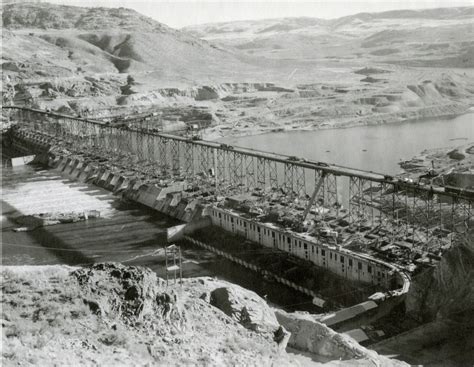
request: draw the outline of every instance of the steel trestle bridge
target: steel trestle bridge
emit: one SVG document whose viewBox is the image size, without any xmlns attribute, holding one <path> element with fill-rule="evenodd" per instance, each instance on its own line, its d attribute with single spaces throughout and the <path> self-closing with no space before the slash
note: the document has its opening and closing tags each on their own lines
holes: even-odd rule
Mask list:
<svg viewBox="0 0 474 367">
<path fill-rule="evenodd" d="M 390 222 L 392 232 L 394 227 L 401 234 L 407 235 L 411 225 L 421 229 L 422 237 L 419 241 L 427 242 L 441 233 L 466 233 L 473 228 L 473 211 L 474 191 L 406 182 L 387 175 L 331 164 L 212 142 L 159 133 L 150 130 L 115 126 L 102 122 L 22 107 L 4 106 L 5 112 L 10 113 L 10 119 L 16 122 L 17 128 L 42 134 L 52 139 L 67 141 L 71 150 L 84 152 L 93 147 L 136 157 L 139 164 L 149 168 L 148 173 L 153 177 L 180 177 L 193 182 L 199 176 L 207 176 L 217 195 L 225 196 L 231 187 L 233 192 L 246 192 L 254 190 L 279 189 L 288 196 L 309 200 L 310 206 L 316 198 L 320 203 L 337 211 L 341 204 L 341 195 L 348 209 L 346 215 L 351 223 L 362 220 L 372 226 Z M 346 182 L 341 187 L 340 181 Z"/>
</svg>

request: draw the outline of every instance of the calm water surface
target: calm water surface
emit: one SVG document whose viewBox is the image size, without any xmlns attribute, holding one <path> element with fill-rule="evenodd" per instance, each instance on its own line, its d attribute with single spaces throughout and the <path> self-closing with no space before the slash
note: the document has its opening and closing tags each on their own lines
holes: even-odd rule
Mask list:
<svg viewBox="0 0 474 367">
<path fill-rule="evenodd" d="M 228 144 L 301 157 L 314 160 L 338 164 L 355 168 L 390 174 L 397 174 L 400 170 L 398 162 L 409 159 L 424 150 L 441 147 L 461 145 L 474 140 L 474 112 L 453 118 L 359 127 L 314 131 L 302 131 L 270 133 L 256 136 L 223 138 L 219 140 Z"/>
</svg>

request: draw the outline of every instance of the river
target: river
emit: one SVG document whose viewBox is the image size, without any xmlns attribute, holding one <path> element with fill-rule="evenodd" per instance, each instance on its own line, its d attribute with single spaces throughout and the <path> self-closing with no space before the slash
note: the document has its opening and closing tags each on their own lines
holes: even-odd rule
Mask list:
<svg viewBox="0 0 474 367">
<path fill-rule="evenodd" d="M 399 162 L 409 159 L 427 149 L 451 146 L 461 145 L 474 140 L 474 113 L 470 113 L 452 118 L 447 118 L 369 126 L 311 131 L 276 132 L 253 136 L 222 138 L 220 142 L 232 145 L 272 152 L 330 163 L 392 175 L 400 172 Z"/>
<path fill-rule="evenodd" d="M 128 265 L 149 267 L 161 277 L 166 277 L 165 262 L 162 249 L 167 245 L 166 232 L 168 228 L 180 222 L 143 206 L 123 200 L 109 192 L 93 185 L 69 180 L 59 175 L 57 171 L 34 165 L 2 169 L 1 207 L 0 225 L 2 225 L 0 247 L 3 265 L 46 265 L 63 264 L 76 266 L 100 262 L 120 262 Z M 182 243 L 183 259 L 183 277 L 209 276 L 220 278 L 253 290 L 273 304 L 291 311 L 296 309 L 317 312 L 318 310 L 312 303 L 311 298 L 281 284 L 267 281 L 257 273 L 248 271 L 240 266 L 199 247 Z M 29 231 L 14 231 L 23 226 L 18 221 L 18 217 L 42 213 L 81 212 L 85 210 L 98 210 L 101 218 L 80 222 L 60 224 L 42 227 Z"/>
</svg>

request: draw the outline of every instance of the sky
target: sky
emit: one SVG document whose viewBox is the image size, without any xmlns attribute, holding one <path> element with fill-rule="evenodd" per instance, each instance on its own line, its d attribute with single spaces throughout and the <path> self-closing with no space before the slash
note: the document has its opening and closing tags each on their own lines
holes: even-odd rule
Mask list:
<svg viewBox="0 0 474 367">
<path fill-rule="evenodd" d="M 266 0 L 254 1 L 237 1 L 233 0 L 209 1 L 196 0 L 176 1 L 146 0 L 46 0 L 52 3 L 81 6 L 125 7 L 133 9 L 171 27 L 176 28 L 197 24 L 243 20 L 288 17 L 298 17 L 303 16 L 330 19 L 362 12 L 378 12 L 399 9 L 417 9 L 459 6 L 473 6 L 473 0 L 401 0 L 397 1 L 389 0 L 370 0 L 360 1 L 356 0 L 312 1 L 302 1 L 298 0 L 286 1 L 270 1 Z"/>
</svg>

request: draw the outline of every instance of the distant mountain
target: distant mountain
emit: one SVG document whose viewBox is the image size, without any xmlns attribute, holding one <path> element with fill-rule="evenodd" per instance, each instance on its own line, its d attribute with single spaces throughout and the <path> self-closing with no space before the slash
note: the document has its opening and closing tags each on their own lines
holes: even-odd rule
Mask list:
<svg viewBox="0 0 474 367">
<path fill-rule="evenodd" d="M 274 33 L 283 33 L 291 31 L 295 31 L 301 29 L 321 26 L 325 27 L 328 25 L 328 21 L 322 19 L 305 17 L 300 17 L 296 18 L 283 18 L 256 20 L 212 23 L 186 27 L 181 29 L 197 37 L 218 39 L 235 38 L 243 37 L 253 35 L 266 35 Z"/>
<path fill-rule="evenodd" d="M 320 29 L 332 30 L 343 27 L 346 25 L 362 23 L 369 23 L 382 20 L 405 20 L 414 19 L 424 21 L 431 20 L 472 21 L 474 17 L 474 7 L 458 7 L 456 8 L 443 8 L 416 10 L 398 10 L 375 13 L 361 13 L 329 20 L 309 17 L 276 18 L 270 19 L 210 23 L 185 27 L 181 29 L 200 38 L 212 39 L 229 38 L 238 37 L 239 33 L 241 35 L 273 33 L 294 31 L 299 32 L 303 30 Z"/>
<path fill-rule="evenodd" d="M 456 63 L 457 67 L 471 67 L 471 58 L 463 55 L 470 55 L 474 40 L 474 7 L 460 7 L 417 10 L 401 10 L 376 13 L 362 13 L 330 20 L 314 18 L 287 18 L 207 24 L 182 28 L 189 34 L 216 43 L 224 47 L 232 47 L 253 56 L 290 60 L 321 60 L 332 58 L 341 60 L 356 59 L 363 55 L 378 61 L 405 61 L 410 65 L 416 58 L 416 65 L 435 65 L 450 66 L 440 59 L 448 60 L 447 56 L 461 58 Z"/>
</svg>

